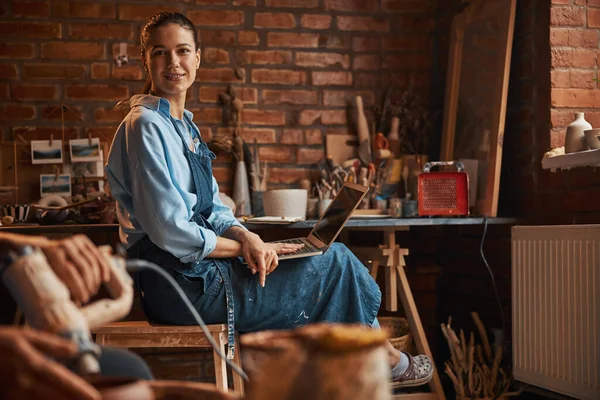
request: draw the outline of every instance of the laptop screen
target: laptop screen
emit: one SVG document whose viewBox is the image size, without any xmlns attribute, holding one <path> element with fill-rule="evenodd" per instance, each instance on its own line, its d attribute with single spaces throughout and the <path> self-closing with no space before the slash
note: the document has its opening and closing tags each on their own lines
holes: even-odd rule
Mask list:
<svg viewBox="0 0 600 400">
<path fill-rule="evenodd" d="M 329 246 L 335 239 L 340 230 L 363 196 L 365 190 L 359 190 L 345 185 L 334 199 L 326 212 L 316 224 L 312 232 L 316 237 L 324 243 Z"/>
</svg>

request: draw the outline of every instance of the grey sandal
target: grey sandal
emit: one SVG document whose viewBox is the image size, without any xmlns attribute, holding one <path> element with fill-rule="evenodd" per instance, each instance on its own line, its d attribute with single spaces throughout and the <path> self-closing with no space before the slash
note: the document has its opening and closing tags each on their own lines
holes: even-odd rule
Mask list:
<svg viewBox="0 0 600 400">
<path fill-rule="evenodd" d="M 418 386 L 428 383 L 433 378 L 434 366 L 430 358 L 426 355 L 419 355 L 414 357 L 404 351 L 403 353 L 408 357 L 409 365 L 405 372 L 400 376 L 392 379 L 391 384 L 391 388 L 411 387 Z"/>
</svg>

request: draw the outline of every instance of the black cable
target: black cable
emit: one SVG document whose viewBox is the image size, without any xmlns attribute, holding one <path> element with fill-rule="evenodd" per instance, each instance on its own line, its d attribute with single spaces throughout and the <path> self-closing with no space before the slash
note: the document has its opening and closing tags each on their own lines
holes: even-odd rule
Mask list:
<svg viewBox="0 0 600 400">
<path fill-rule="evenodd" d="M 147 261 L 134 259 L 126 260 L 126 269 L 130 272 L 135 272 L 146 269 L 156 272 L 167 280 L 179 295 L 192 314 L 214 349 L 221 358 L 236 372 L 248 382 L 248 376 L 241 368 L 233 363 L 228 359 L 214 340 L 206 325 L 186 295 L 174 279 L 165 271 L 157 265 Z"/>
<path fill-rule="evenodd" d="M 483 251 L 483 247 L 487 231 L 488 223 L 487 216 L 484 216 L 483 219 L 484 228 L 483 233 L 480 244 L 480 254 L 483 261 L 490 275 L 497 303 L 499 309 L 502 327 L 503 340 L 505 341 L 507 337 L 506 334 L 505 323 L 502 306 L 500 298 L 496 284 L 494 275 L 488 263 Z"/>
</svg>

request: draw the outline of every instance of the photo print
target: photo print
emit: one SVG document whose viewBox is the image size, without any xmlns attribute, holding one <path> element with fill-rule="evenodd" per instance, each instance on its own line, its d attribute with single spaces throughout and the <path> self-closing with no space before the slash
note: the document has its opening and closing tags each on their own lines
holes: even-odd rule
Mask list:
<svg viewBox="0 0 600 400">
<path fill-rule="evenodd" d="M 70 154 L 72 163 L 95 161 L 102 161 L 101 155 L 100 142 L 99 138 L 94 138 L 92 139 L 77 139 L 69 141 L 70 145 Z"/>
<path fill-rule="evenodd" d="M 71 176 L 67 174 L 41 174 L 40 177 L 40 191 L 41 197 L 52 195 L 63 196 L 71 196 Z"/>
<path fill-rule="evenodd" d="M 59 164 L 63 162 L 62 141 L 60 140 L 36 140 L 31 142 L 31 148 L 32 164 Z"/>
</svg>

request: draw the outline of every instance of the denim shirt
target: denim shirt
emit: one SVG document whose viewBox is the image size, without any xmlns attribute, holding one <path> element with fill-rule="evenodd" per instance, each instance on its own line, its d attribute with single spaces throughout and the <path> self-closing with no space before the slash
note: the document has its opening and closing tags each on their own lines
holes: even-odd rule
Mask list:
<svg viewBox="0 0 600 400">
<path fill-rule="evenodd" d="M 213 210 L 208 220 L 215 232 L 198 225 L 193 219 L 197 198 L 192 174 L 185 153 L 184 143 L 190 143 L 193 139 L 196 154 L 203 143 L 197 126 L 192 122 L 193 114 L 185 109 L 183 120 L 170 118 L 170 104 L 166 99 L 148 95 L 135 95 L 130 100 L 131 110 L 120 125 L 115 135 L 105 168 L 112 195 L 117 200 L 117 213 L 120 225 L 120 240 L 128 249 L 146 235 L 153 243 L 177 257 L 192 268 L 201 268 L 200 262 L 215 249 L 217 238 L 232 226 L 243 226 L 234 216 L 230 208 L 224 205 L 218 196 L 219 190 L 216 180 L 212 177 Z M 201 271 L 189 271 L 191 275 Z M 184 137 L 189 132 L 192 137 Z"/>
</svg>

